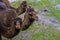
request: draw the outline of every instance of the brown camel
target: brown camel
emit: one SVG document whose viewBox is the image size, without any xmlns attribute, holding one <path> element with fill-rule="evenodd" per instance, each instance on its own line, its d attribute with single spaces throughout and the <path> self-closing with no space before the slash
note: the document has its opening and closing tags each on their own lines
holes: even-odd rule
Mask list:
<svg viewBox="0 0 60 40">
<path fill-rule="evenodd" d="M 27 30 L 25 29 L 29 28 L 30 25 L 38 18 L 36 13 L 33 8 L 29 7 L 28 7 L 25 14 L 24 19 L 20 24 L 20 26 L 17 22 L 13 21 L 16 20 L 17 16 L 16 12 L 14 10 L 10 9 L 6 9 L 0 10 L 0 25 L 1 23 L 0 27 L 1 31 L 0 32 L 0 40 L 2 40 L 1 37 L 1 35 L 9 39 L 13 38 L 15 36 L 19 33 L 20 30 Z M 2 30 L 1 28 L 2 26 Z M 19 22 L 19 21 L 18 20 L 18 22 Z M 16 24 L 17 24 L 17 25 L 16 26 Z M 3 28 L 4 28 L 4 29 L 3 30 Z"/>
<path fill-rule="evenodd" d="M 9 1 L 7 0 L 0 0 L 0 2 L 1 2 L 5 3 L 7 7 L 15 10 L 18 14 L 19 15 L 20 15 L 26 11 L 27 3 L 26 1 L 23 1 L 18 8 L 16 8 L 12 7 Z"/>
<path fill-rule="evenodd" d="M 27 30 L 25 29 L 29 28 L 30 25 L 38 18 L 36 13 L 33 8 L 32 9 L 29 5 L 26 10 L 25 17 L 24 15 L 24 20 L 22 22 L 20 21 L 21 26 L 20 24 L 19 26 L 19 20 L 18 22 L 13 20 L 17 20 L 16 19 L 18 16 L 16 12 L 12 9 L 8 8 L 4 9 L 2 6 L 3 9 L 0 9 L 0 40 L 2 40 L 1 36 L 3 36 L 9 39 L 13 38 L 15 36 L 19 33 L 20 30 Z M 16 26 L 16 24 L 17 24 L 17 25 Z"/>
<path fill-rule="evenodd" d="M 34 21 L 37 20 L 38 20 L 38 16 L 36 11 L 32 8 L 30 7 L 32 6 L 28 6 L 25 13 L 23 23 L 22 21 L 21 30 L 23 31 L 29 28 Z"/>
<path fill-rule="evenodd" d="M 11 35 L 13 31 L 14 35 L 16 35 L 14 30 L 15 30 L 15 25 L 14 28 L 12 29 L 12 27 L 11 26 L 14 25 L 12 24 L 13 20 L 15 20 L 18 17 L 17 13 L 14 10 L 6 7 L 6 5 L 4 5 L 4 3 L 0 2 L 0 35 L 2 35 L 6 37 L 9 38 L 9 35 L 13 36 Z M 12 32 L 10 30 L 13 30 Z M 8 34 L 8 31 L 10 34 Z M 0 40 L 3 40 L 0 38 Z M 16 27 L 16 28 L 18 28 Z M 18 31 L 16 30 L 16 31 Z M 14 29 L 14 30 L 13 29 Z M 7 36 L 8 35 L 8 36 Z"/>
</svg>

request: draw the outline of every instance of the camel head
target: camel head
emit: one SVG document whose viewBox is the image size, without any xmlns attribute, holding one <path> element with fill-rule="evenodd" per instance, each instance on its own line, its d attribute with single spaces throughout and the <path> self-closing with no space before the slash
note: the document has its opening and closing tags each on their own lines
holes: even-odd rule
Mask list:
<svg viewBox="0 0 60 40">
<path fill-rule="evenodd" d="M 20 27 L 22 23 L 22 19 L 18 17 L 19 18 L 14 19 L 14 24 L 16 28 L 16 29 L 20 29 Z"/>
<path fill-rule="evenodd" d="M 24 0 L 21 4 L 22 8 L 26 8 L 27 6 L 27 2 L 25 1 Z"/>
<path fill-rule="evenodd" d="M 36 11 L 32 8 L 30 7 L 32 6 L 28 6 L 26 11 L 27 13 L 25 14 L 28 14 L 30 19 L 34 20 L 38 20 L 38 16 Z"/>
</svg>

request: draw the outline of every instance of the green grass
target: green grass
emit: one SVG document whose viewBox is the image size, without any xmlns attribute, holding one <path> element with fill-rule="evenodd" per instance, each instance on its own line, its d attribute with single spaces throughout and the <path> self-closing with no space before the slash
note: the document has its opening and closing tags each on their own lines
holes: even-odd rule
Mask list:
<svg viewBox="0 0 60 40">
<path fill-rule="evenodd" d="M 32 26 L 30 27 L 25 31 L 27 32 L 31 32 L 32 34 L 32 40 L 60 40 L 60 34 L 59 36 L 60 32 L 60 31 L 55 28 L 57 27 L 49 26 L 45 26 L 42 24 L 36 25 L 32 24 L 34 25 L 30 25 Z M 40 32 L 35 33 L 37 32 L 35 32 L 37 28 L 40 29 Z"/>
<path fill-rule="evenodd" d="M 50 13 L 46 14 L 46 16 L 50 17 L 54 17 L 56 19 L 60 21 L 60 10 L 57 9 L 53 7 L 50 7 L 52 8 L 48 8 L 50 9 Z"/>
<path fill-rule="evenodd" d="M 38 25 L 41 31 L 37 33 L 34 34 L 33 32 L 32 39 L 33 40 L 60 40 L 60 34 L 59 36 L 60 32 L 60 31 L 56 30 L 56 28 L 51 26 L 47 26 L 46 28 L 42 25 Z M 32 30 L 33 30 L 33 29 L 32 28 Z"/>
<path fill-rule="evenodd" d="M 13 2 L 11 5 L 16 8 L 18 8 L 20 5 L 20 1 L 16 2 Z"/>
</svg>

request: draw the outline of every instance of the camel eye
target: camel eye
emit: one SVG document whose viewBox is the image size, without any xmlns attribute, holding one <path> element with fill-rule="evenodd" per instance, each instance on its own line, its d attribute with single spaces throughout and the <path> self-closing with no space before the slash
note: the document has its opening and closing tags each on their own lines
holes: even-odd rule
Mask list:
<svg viewBox="0 0 60 40">
<path fill-rule="evenodd" d="M 31 16 L 34 16 L 30 14 L 28 14 Z"/>
<path fill-rule="evenodd" d="M 34 10 L 31 8 L 27 8 L 28 13 L 29 12 L 33 12 Z"/>
<path fill-rule="evenodd" d="M 31 11 L 29 14 L 31 16 L 33 16 Z"/>
<path fill-rule="evenodd" d="M 20 25 L 20 22 L 18 21 L 17 20 L 16 25 Z"/>
</svg>

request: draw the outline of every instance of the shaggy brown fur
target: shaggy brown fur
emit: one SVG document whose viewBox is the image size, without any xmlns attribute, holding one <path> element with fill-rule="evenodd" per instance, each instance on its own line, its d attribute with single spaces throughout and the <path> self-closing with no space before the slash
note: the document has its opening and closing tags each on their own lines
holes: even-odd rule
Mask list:
<svg viewBox="0 0 60 40">
<path fill-rule="evenodd" d="M 13 37 L 16 35 L 18 34 L 16 33 L 18 33 L 20 29 L 17 30 L 13 22 L 13 20 L 15 20 L 18 16 L 16 12 L 12 9 L 7 8 L 5 9 L 0 9 L 0 35 L 2 35 L 8 38 L 12 38 Z M 4 8 L 5 6 L 4 7 L 0 5 L 0 7 Z M 1 37 L 0 40 L 2 40 Z M 3 4 L 2 3 L 2 5 L 3 5 Z"/>
<path fill-rule="evenodd" d="M 38 17 L 34 9 L 32 8 L 30 7 L 32 6 L 28 6 L 25 14 L 23 22 L 21 26 L 21 30 L 25 30 L 30 27 L 33 22 L 38 19 Z"/>
<path fill-rule="evenodd" d="M 8 27 L 10 28 L 1 32 L 1 35 L 9 39 L 13 38 L 15 36 L 20 32 L 20 28 L 16 28 L 16 23 L 19 22 L 19 25 L 21 25 L 22 20 L 20 19 L 22 18 L 18 18 L 14 19 L 10 27 Z M 15 20 L 15 21 L 14 22 L 14 20 Z M 19 26 L 19 27 L 20 27 L 20 26 Z"/>
<path fill-rule="evenodd" d="M 35 11 L 34 10 L 34 9 L 29 6 L 28 6 L 25 14 L 24 19 L 20 25 L 19 28 L 20 26 L 19 30 L 17 27 L 19 26 L 14 25 L 17 23 L 13 20 L 17 20 L 16 19 L 18 16 L 14 10 L 12 9 L 7 8 L 7 9 L 0 10 L 0 31 L 1 29 L 0 34 L 0 40 L 2 40 L 1 37 L 2 34 L 3 36 L 8 38 L 12 38 L 18 34 L 20 30 L 27 30 L 25 29 L 29 28 L 30 25 L 38 18 Z"/>
<path fill-rule="evenodd" d="M 0 2 L 1 2 L 5 3 L 8 8 L 12 8 L 12 9 L 16 10 L 16 11 L 19 15 L 25 12 L 26 11 L 27 3 L 26 1 L 23 1 L 18 8 L 16 8 L 12 7 L 9 1 L 7 0 L 0 0 Z"/>
<path fill-rule="evenodd" d="M 18 16 L 16 12 L 12 9 L 8 8 L 5 7 L 7 6 L 3 4 L 5 3 L 0 2 L 0 8 L 1 6 L 0 11 L 0 40 L 2 40 L 1 35 L 8 38 L 12 38 L 18 34 L 20 30 L 20 26 L 22 22 L 21 19 L 22 18 L 17 18 Z M 18 26 L 18 21 L 20 24 Z M 17 21 L 17 26 L 16 24 Z"/>
<path fill-rule="evenodd" d="M 17 12 L 19 15 L 25 12 L 27 7 L 27 2 L 25 1 L 23 1 L 17 9 Z"/>
</svg>

